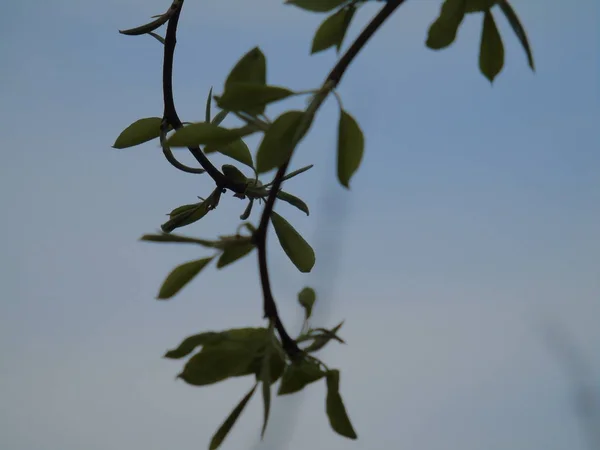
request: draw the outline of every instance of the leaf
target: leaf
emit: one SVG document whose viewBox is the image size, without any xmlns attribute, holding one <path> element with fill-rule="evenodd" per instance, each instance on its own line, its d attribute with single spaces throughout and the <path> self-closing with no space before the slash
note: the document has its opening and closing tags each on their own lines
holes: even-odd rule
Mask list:
<svg viewBox="0 0 600 450">
<path fill-rule="evenodd" d="M 248 147 L 242 139 L 237 139 L 225 145 L 217 146 L 207 145 L 203 151 L 207 154 L 217 152 L 229 157 L 253 169 L 255 169 L 250 151 Z"/>
<path fill-rule="evenodd" d="M 222 110 L 218 112 L 213 119 L 211 123 L 218 126 L 225 119 L 229 112 L 230 111 Z"/>
<path fill-rule="evenodd" d="M 497 0 L 466 0 L 465 12 L 468 13 L 485 12 L 493 7 Z"/>
<path fill-rule="evenodd" d="M 340 110 L 341 113 L 338 125 L 338 139 L 337 160 L 338 178 L 340 182 L 344 187 L 349 188 L 349 181 L 360 165 L 363 156 L 364 148 L 364 136 L 358 124 L 354 118 L 344 110 Z"/>
<path fill-rule="evenodd" d="M 172 147 L 191 147 L 203 145 L 209 145 L 218 147 L 227 145 L 239 139 L 243 134 L 240 129 L 228 129 L 220 127 L 211 123 L 199 122 L 184 127 L 179 129 L 170 137 L 166 140 L 166 145 Z"/>
<path fill-rule="evenodd" d="M 276 194 L 277 198 L 290 204 L 294 206 L 302 211 L 307 215 L 309 215 L 309 209 L 305 202 L 299 198 L 292 195 L 284 191 L 280 191 Z"/>
<path fill-rule="evenodd" d="M 158 41 L 162 44 L 164 45 L 165 43 L 165 39 L 161 36 L 154 32 L 149 32 L 148 34 L 155 38 Z"/>
<path fill-rule="evenodd" d="M 300 305 L 304 308 L 305 312 L 305 319 L 308 320 L 312 313 L 312 309 L 316 300 L 316 295 L 315 290 L 309 287 L 305 287 L 299 292 L 298 297 L 298 301 Z"/>
<path fill-rule="evenodd" d="M 185 208 L 175 213 L 171 212 L 171 219 L 161 225 L 162 232 L 169 233 L 175 229 L 191 224 L 201 219 L 210 211 L 211 200 L 210 198 L 202 202 L 194 205 L 185 205 L 176 209 L 175 211 L 180 208 Z"/>
<path fill-rule="evenodd" d="M 200 205 L 203 203 L 201 202 L 198 203 L 190 204 L 180 206 L 172 210 L 169 214 L 170 218 L 172 218 L 180 214 L 194 210 Z"/>
<path fill-rule="evenodd" d="M 325 12 L 330 11 L 338 7 L 343 4 L 348 2 L 348 0 L 288 0 L 284 3 L 289 4 L 296 6 L 305 10 L 316 12 Z"/>
<path fill-rule="evenodd" d="M 228 164 L 224 164 L 222 167 L 222 171 L 225 177 L 232 182 L 241 184 L 246 183 L 247 177 L 236 167 L 232 165 Z"/>
<path fill-rule="evenodd" d="M 167 353 L 163 357 L 171 359 L 180 359 L 190 354 L 198 347 L 208 344 L 214 344 L 223 340 L 221 333 L 211 332 L 205 332 L 188 337 L 182 341 L 178 347 L 172 350 L 167 351 Z"/>
<path fill-rule="evenodd" d="M 504 64 L 504 49 L 501 37 L 496 26 L 494 19 L 490 11 L 486 11 L 484 17 L 480 48 L 479 63 L 480 70 L 491 83 L 502 69 Z"/>
<path fill-rule="evenodd" d="M 511 26 L 518 38 L 527 55 L 529 65 L 532 70 L 535 71 L 535 67 L 532 53 L 525 30 L 521 24 L 519 19 L 512 7 L 507 0 L 498 0 L 498 4 L 505 15 Z"/>
<path fill-rule="evenodd" d="M 205 122 L 210 124 L 211 120 L 211 104 L 213 96 L 212 95 L 213 89 L 211 86 L 207 99 L 205 109 Z"/>
<path fill-rule="evenodd" d="M 254 199 L 252 198 L 251 197 L 244 211 L 240 216 L 240 220 L 247 220 L 249 217 L 251 213 L 253 205 Z"/>
<path fill-rule="evenodd" d="M 229 264 L 234 262 L 249 254 L 255 247 L 253 243 L 245 243 L 245 244 L 233 246 L 226 248 L 221 255 L 217 263 L 217 268 L 222 268 Z"/>
<path fill-rule="evenodd" d="M 201 239 L 185 237 L 185 236 L 164 233 L 162 234 L 148 234 L 144 235 L 139 239 L 142 241 L 154 242 L 163 243 L 189 243 L 201 245 L 205 247 L 211 248 L 215 248 L 217 244 L 213 241 L 210 241 Z"/>
<path fill-rule="evenodd" d="M 261 438 L 263 438 L 267 427 L 270 409 L 271 397 L 271 373 L 270 375 L 272 346 L 269 342 L 266 347 L 265 354 L 262 360 L 261 369 L 259 377 L 261 381 L 262 385 L 263 402 L 264 406 L 263 424 L 261 432 Z"/>
<path fill-rule="evenodd" d="M 322 51 L 334 46 L 337 48 L 337 52 L 339 52 L 348 28 L 357 9 L 353 6 L 341 9 L 323 21 L 315 33 L 312 44 L 311 53 L 312 54 Z"/>
<path fill-rule="evenodd" d="M 266 59 L 259 47 L 255 47 L 244 55 L 236 64 L 227 77 L 225 84 L 225 90 L 227 90 L 232 83 L 245 83 L 266 84 Z"/>
<path fill-rule="evenodd" d="M 168 275 L 159 291 L 158 299 L 167 299 L 173 297 L 178 292 L 198 274 L 214 257 L 208 257 L 183 264 L 177 267 Z"/>
<path fill-rule="evenodd" d="M 325 373 L 318 364 L 310 360 L 303 359 L 288 366 L 283 374 L 277 395 L 285 395 L 297 392 L 301 390 L 309 384 L 314 382 L 322 378 L 326 375 Z"/>
<path fill-rule="evenodd" d="M 340 374 L 338 370 L 328 370 L 326 377 L 327 392 L 326 399 L 326 412 L 331 426 L 334 431 L 343 436 L 352 439 L 357 439 L 357 436 L 349 419 L 341 396 L 339 392 L 339 388 Z"/>
<path fill-rule="evenodd" d="M 266 132 L 258 149 L 256 159 L 256 166 L 258 173 L 262 173 L 267 172 L 280 166 L 286 162 L 293 150 L 294 139 L 304 113 L 300 111 L 288 111 L 279 116 L 270 126 Z"/>
<path fill-rule="evenodd" d="M 150 117 L 141 119 L 128 126 L 118 137 L 113 145 L 113 148 L 120 149 L 131 147 L 141 144 L 154 139 L 160 136 L 160 130 L 162 119 L 157 117 Z"/>
<path fill-rule="evenodd" d="M 466 10 L 466 0 L 445 0 L 441 8 L 440 15 L 430 26 L 426 43 L 427 47 L 437 50 L 447 47 L 455 40 L 458 29 L 464 17 Z"/>
<path fill-rule="evenodd" d="M 238 419 L 241 414 L 254 393 L 256 389 L 257 385 L 256 383 L 251 390 L 246 394 L 215 433 L 212 438 L 209 446 L 209 450 L 215 450 L 221 445 L 225 438 L 232 428 Z"/>
<path fill-rule="evenodd" d="M 263 113 L 267 104 L 282 100 L 295 94 L 294 92 L 286 88 L 252 83 L 245 83 L 238 82 L 229 84 L 221 97 L 216 97 L 218 106 L 224 110 L 235 111 L 243 111 L 255 116 Z"/>
<path fill-rule="evenodd" d="M 324 347 L 333 339 L 335 339 L 337 331 L 340 329 L 344 322 L 342 322 L 328 332 L 317 335 L 312 343 L 303 350 L 307 353 L 312 353 L 322 349 Z"/>
<path fill-rule="evenodd" d="M 311 164 L 302 168 L 289 173 L 282 178 L 282 181 L 285 181 L 294 177 L 306 171 L 310 170 L 313 166 L 313 164 Z"/>
<path fill-rule="evenodd" d="M 280 244 L 284 251 L 292 262 L 301 272 L 306 273 L 311 271 L 315 263 L 315 255 L 313 249 L 295 229 L 282 217 L 273 211 L 271 214 L 271 220 Z"/>
</svg>

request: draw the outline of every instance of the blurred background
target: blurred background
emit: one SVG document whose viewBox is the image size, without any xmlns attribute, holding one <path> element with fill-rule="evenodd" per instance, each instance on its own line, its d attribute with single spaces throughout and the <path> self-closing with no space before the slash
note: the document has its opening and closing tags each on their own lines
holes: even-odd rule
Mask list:
<svg viewBox="0 0 600 450">
<path fill-rule="evenodd" d="M 306 285 L 314 286 L 319 296 L 314 325 L 332 327 L 344 318 L 345 347 L 332 344 L 321 355 L 329 366 L 342 369 L 341 390 L 360 439 L 351 442 L 331 432 L 324 410 L 324 383 L 313 384 L 302 394 L 276 399 L 265 442 L 258 441 L 263 408 L 258 398 L 251 403 L 223 445 L 222 449 L 336 449 L 587 450 L 600 426 L 593 400 L 600 389 L 600 164 L 599 3 L 594 0 L 516 0 L 512 2 L 529 34 L 538 71 L 534 74 L 504 17 L 495 12 L 506 50 L 506 66 L 492 86 L 477 70 L 481 15 L 468 16 L 453 47 L 438 53 L 424 47 L 427 28 L 438 14 L 440 0 L 407 1 L 353 63 L 339 89 L 346 109 L 358 119 L 367 139 L 364 161 L 347 192 L 337 185 L 334 163 L 338 111 L 334 99 L 328 100 L 292 162 L 294 169 L 314 162 L 314 169 L 286 184 L 286 190 L 305 199 L 311 208 L 310 218 L 284 203 L 275 207 L 316 247 L 317 263 L 311 275 L 300 275 L 270 235 L 269 250 L 274 292 L 286 325 L 296 333 L 302 321 L 295 294 Z M 170 210 L 211 192 L 211 179 L 178 172 L 165 161 L 156 141 L 123 151 L 110 148 L 118 134 L 135 119 L 162 115 L 161 72 L 162 48 L 151 36 L 125 37 L 118 30 L 136 26 L 169 7 L 164 0 L 47 1 L 7 2 L 0 17 L 0 129 L 3 146 L 0 170 L 0 242 L 0 447 L 10 450 L 206 449 L 212 434 L 252 383 L 244 378 L 198 389 L 174 379 L 183 362 L 161 359 L 164 352 L 195 332 L 262 324 L 261 294 L 255 257 L 247 257 L 224 271 L 208 268 L 171 301 L 155 301 L 160 284 L 174 265 L 207 255 L 202 249 L 138 242 L 140 235 L 157 231 Z M 337 59 L 332 50 L 310 57 L 311 36 L 325 16 L 303 12 L 276 0 L 187 1 L 183 10 L 175 59 L 175 101 L 183 121 L 202 121 L 209 87 L 219 94 L 228 71 L 245 52 L 258 45 L 268 57 L 268 82 L 300 90 L 318 87 Z M 232 233 L 246 204 L 227 193 L 217 210 L 183 232 L 206 238 Z M 381 6 L 377 2 L 360 9 L 346 39 L 347 45 Z M 305 105 L 301 98 L 270 108 L 269 116 Z M 177 156 L 192 166 L 191 157 L 182 150 Z"/>
</svg>

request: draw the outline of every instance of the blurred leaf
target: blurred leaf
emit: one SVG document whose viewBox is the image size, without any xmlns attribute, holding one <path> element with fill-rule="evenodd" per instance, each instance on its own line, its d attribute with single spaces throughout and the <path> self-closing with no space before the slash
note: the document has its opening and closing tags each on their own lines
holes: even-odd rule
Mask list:
<svg viewBox="0 0 600 450">
<path fill-rule="evenodd" d="M 138 120 L 126 128 L 118 137 L 113 145 L 113 148 L 120 149 L 131 147 L 141 144 L 159 137 L 162 119 L 157 117 L 151 117 Z"/>
<path fill-rule="evenodd" d="M 313 164 L 310 164 L 310 165 L 303 167 L 300 169 L 291 172 L 286 175 L 282 178 L 282 182 L 290 179 L 296 176 L 309 170 L 313 167 Z"/>
<path fill-rule="evenodd" d="M 211 86 L 207 99 L 205 109 L 205 122 L 210 124 L 211 120 L 211 111 L 212 95 L 213 89 Z"/>
<path fill-rule="evenodd" d="M 466 0 L 465 12 L 467 13 L 484 12 L 492 8 L 497 0 Z"/>
<path fill-rule="evenodd" d="M 298 269 L 303 273 L 310 272 L 315 263 L 315 255 L 313 249 L 295 229 L 282 217 L 273 211 L 271 214 L 271 220 L 281 246 L 289 258 Z"/>
<path fill-rule="evenodd" d="M 257 386 L 257 383 L 242 399 L 219 428 L 212 438 L 209 446 L 209 450 L 216 450 L 222 443 L 227 435 L 230 431 L 254 393 Z"/>
<path fill-rule="evenodd" d="M 249 254 L 255 247 L 253 243 L 245 243 L 245 244 L 233 246 L 226 248 L 221 255 L 217 263 L 217 268 L 222 268 L 229 264 L 234 262 Z"/>
<path fill-rule="evenodd" d="M 222 171 L 226 178 L 231 181 L 235 183 L 243 184 L 247 182 L 247 177 L 236 167 L 225 163 L 222 167 Z"/>
<path fill-rule="evenodd" d="M 278 395 L 284 395 L 294 393 L 300 391 L 309 384 L 314 382 L 322 378 L 326 375 L 317 363 L 311 360 L 302 359 L 294 362 L 287 367 L 283 374 L 278 392 Z"/>
<path fill-rule="evenodd" d="M 270 358 L 271 366 L 270 368 L 271 384 L 275 383 L 282 375 L 286 367 L 286 361 L 281 351 L 273 351 Z M 253 369 L 253 373 L 255 373 L 257 380 L 260 380 L 260 372 L 262 368 L 263 358 L 256 358 L 252 365 Z"/>
<path fill-rule="evenodd" d="M 266 84 L 266 59 L 259 47 L 255 47 L 244 55 L 236 64 L 229 74 L 225 83 L 225 90 L 227 90 L 232 83 L 245 83 Z"/>
<path fill-rule="evenodd" d="M 191 224 L 201 219 L 210 211 L 211 200 L 210 198 L 200 203 L 193 205 L 184 205 L 180 211 L 174 214 L 172 211 L 171 219 L 161 225 L 162 232 L 169 233 L 175 229 Z"/>
<path fill-rule="evenodd" d="M 288 0 L 284 3 L 289 4 L 296 6 L 305 10 L 316 12 L 327 12 L 332 10 L 348 2 L 348 0 Z"/>
<path fill-rule="evenodd" d="M 437 50 L 447 47 L 455 40 L 458 29 L 464 17 L 466 10 L 466 0 L 445 0 L 441 8 L 440 14 L 436 21 L 430 26 L 426 43 L 427 47 Z"/>
<path fill-rule="evenodd" d="M 344 110 L 340 110 L 340 117 L 338 127 L 338 145 L 337 154 L 338 178 L 341 184 L 349 189 L 349 181 L 360 165 L 363 156 L 364 148 L 364 136 L 358 124 L 353 117 Z"/>
<path fill-rule="evenodd" d="M 294 139 L 304 113 L 300 111 L 288 111 L 279 116 L 270 126 L 268 131 L 265 134 L 257 152 L 256 165 L 258 173 L 263 173 L 279 167 L 287 161 L 293 148 Z"/>
<path fill-rule="evenodd" d="M 172 210 L 169 214 L 170 218 L 172 218 L 180 214 L 194 210 L 200 205 L 203 203 L 201 202 L 198 203 L 190 204 L 180 206 Z"/>
<path fill-rule="evenodd" d="M 225 119 L 229 112 L 230 111 L 222 110 L 218 112 L 213 119 L 211 123 L 218 126 Z"/>
<path fill-rule="evenodd" d="M 280 190 L 277 194 L 277 198 L 290 204 L 294 206 L 302 211 L 307 215 L 309 215 L 309 209 L 305 202 L 299 198 L 292 195 L 288 193 Z"/>
<path fill-rule="evenodd" d="M 214 257 L 208 257 L 183 264 L 177 267 L 168 275 L 161 288 L 158 295 L 158 299 L 167 299 L 172 297 L 196 276 Z"/>
<path fill-rule="evenodd" d="M 331 340 L 335 338 L 336 334 L 344 323 L 343 321 L 327 333 L 324 333 L 317 335 L 312 343 L 303 350 L 307 353 L 312 353 L 320 350 L 328 344 Z"/>
<path fill-rule="evenodd" d="M 305 287 L 299 292 L 298 297 L 298 301 L 300 305 L 304 308 L 305 312 L 305 319 L 308 320 L 312 313 L 312 309 L 316 300 L 316 295 L 315 290 L 309 287 Z"/>
<path fill-rule="evenodd" d="M 221 97 L 216 97 L 218 106 L 223 109 L 231 111 L 243 111 L 253 116 L 255 116 L 263 113 L 267 104 L 279 101 L 295 94 L 294 92 L 286 88 L 253 83 L 247 83 L 236 82 L 229 85 Z"/>
<path fill-rule="evenodd" d="M 481 38 L 479 61 L 480 70 L 491 83 L 502 69 L 504 64 L 504 49 L 502 41 L 491 12 L 487 11 L 484 15 L 483 28 Z"/>
<path fill-rule="evenodd" d="M 244 211 L 240 216 L 240 220 L 247 220 L 250 216 L 252 209 L 254 201 L 254 200 L 255 199 L 251 198 L 248 203 Z"/>
<path fill-rule="evenodd" d="M 184 127 L 179 129 L 170 137 L 166 140 L 166 145 L 172 147 L 191 147 L 203 145 L 209 145 L 215 147 L 225 146 L 239 139 L 244 133 L 239 129 L 228 129 L 220 127 L 211 123 L 199 122 Z"/>
<path fill-rule="evenodd" d="M 211 248 L 215 248 L 217 244 L 213 241 L 210 241 L 201 239 L 191 238 L 179 235 L 169 234 L 164 233 L 162 234 L 148 234 L 144 235 L 139 239 L 142 241 L 154 242 L 165 243 L 191 243 L 201 245 L 205 247 Z"/>
<path fill-rule="evenodd" d="M 338 370 L 328 370 L 326 377 L 327 390 L 326 401 L 326 412 L 331 426 L 334 431 L 343 436 L 352 439 L 356 439 L 357 436 L 349 419 L 341 396 L 339 392 L 339 388 L 340 374 Z"/>
<path fill-rule="evenodd" d="M 338 52 L 339 52 L 348 28 L 357 9 L 353 6 L 349 6 L 338 11 L 323 21 L 315 33 L 312 44 L 311 53 L 312 54 L 322 51 L 335 46 Z"/>
<path fill-rule="evenodd" d="M 512 7 L 507 0 L 498 0 L 498 4 L 505 15 L 511 26 L 518 38 L 527 55 L 529 65 L 531 69 L 535 71 L 535 67 L 532 53 L 527 37 L 524 27 L 522 26 L 518 17 Z"/>
<path fill-rule="evenodd" d="M 156 33 L 152 32 L 147 33 L 157 40 L 162 44 L 163 44 L 164 46 L 165 42 L 164 38 Z"/>
<path fill-rule="evenodd" d="M 225 145 L 207 145 L 203 151 L 207 154 L 214 152 L 218 152 L 254 169 L 254 165 L 250 151 L 248 147 L 242 139 L 237 139 Z"/>
<path fill-rule="evenodd" d="M 198 334 L 185 338 L 176 349 L 170 350 L 164 355 L 165 358 L 174 359 L 180 359 L 190 354 L 198 347 L 208 344 L 214 344 L 224 340 L 220 333 L 214 332 L 206 332 Z"/>
<path fill-rule="evenodd" d="M 270 374 L 271 362 L 272 346 L 269 341 L 266 346 L 265 353 L 262 359 L 261 369 L 259 377 L 261 381 L 262 385 L 263 402 L 264 406 L 263 424 L 261 432 L 261 438 L 263 438 L 267 427 L 270 409 L 271 397 L 271 372 Z M 270 328 L 270 329 L 272 333 L 272 328 Z"/>
</svg>

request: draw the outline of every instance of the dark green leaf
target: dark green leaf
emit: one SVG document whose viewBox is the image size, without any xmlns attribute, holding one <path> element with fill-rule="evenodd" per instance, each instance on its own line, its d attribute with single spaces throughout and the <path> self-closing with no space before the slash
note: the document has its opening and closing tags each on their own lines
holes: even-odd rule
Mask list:
<svg viewBox="0 0 600 450">
<path fill-rule="evenodd" d="M 501 37 L 496 26 L 494 19 L 490 11 L 486 11 L 484 16 L 479 59 L 479 66 L 482 73 L 492 82 L 502 69 L 504 64 L 504 49 Z"/>
<path fill-rule="evenodd" d="M 284 395 L 294 393 L 299 391 L 309 384 L 318 380 L 325 376 L 325 372 L 321 369 L 319 365 L 311 360 L 302 360 L 294 362 L 287 367 L 283 374 L 280 386 L 278 391 L 278 395 Z"/>
<path fill-rule="evenodd" d="M 271 220 L 281 246 L 289 258 L 298 269 L 303 273 L 310 272 L 315 263 L 315 255 L 313 249 L 295 229 L 282 217 L 273 211 L 271 214 Z"/>
<path fill-rule="evenodd" d="M 349 419 L 341 396 L 339 392 L 339 388 L 340 374 L 338 370 L 331 370 L 327 372 L 326 381 L 327 385 L 326 406 L 326 412 L 331 426 L 334 431 L 343 436 L 352 439 L 357 439 L 357 436 Z"/>
<path fill-rule="evenodd" d="M 170 137 L 166 140 L 166 145 L 172 147 L 191 147 L 203 145 L 207 145 L 219 147 L 229 144 L 239 139 L 243 134 L 240 129 L 226 129 L 210 123 L 198 122 L 179 129 Z"/>
<path fill-rule="evenodd" d="M 211 112 L 212 94 L 213 88 L 211 87 L 207 98 L 205 110 L 205 122 L 210 124 L 211 120 Z"/>
<path fill-rule="evenodd" d="M 197 203 L 184 205 L 183 205 L 172 210 L 169 214 L 170 218 L 172 218 L 176 216 L 185 212 L 187 212 L 195 210 L 198 206 L 202 204 L 202 202 Z"/>
<path fill-rule="evenodd" d="M 222 171 L 226 178 L 235 183 L 243 184 L 247 182 L 247 177 L 236 167 L 232 165 L 226 164 L 222 166 Z"/>
<path fill-rule="evenodd" d="M 171 219 L 161 225 L 162 232 L 169 233 L 175 229 L 188 225 L 197 221 L 204 217 L 210 209 L 210 199 L 209 199 L 197 204 L 192 208 L 186 208 L 175 214 L 172 213 Z M 193 205 L 185 205 L 186 207 Z"/>
<path fill-rule="evenodd" d="M 218 152 L 252 168 L 254 168 L 252 157 L 249 148 L 242 139 L 237 139 L 225 145 L 215 146 L 211 145 L 207 145 L 204 151 L 207 154 L 214 152 Z"/>
<path fill-rule="evenodd" d="M 465 9 L 466 13 L 485 12 L 493 7 L 497 0 L 466 0 L 466 5 Z"/>
<path fill-rule="evenodd" d="M 254 393 L 257 386 L 256 383 L 253 388 L 244 396 L 238 405 L 237 405 L 224 422 L 219 428 L 212 438 L 209 446 L 209 450 L 216 450 L 222 443 L 227 435 L 230 431 L 242 412 Z"/>
<path fill-rule="evenodd" d="M 309 209 L 305 202 L 299 198 L 292 195 L 288 193 L 280 190 L 277 194 L 277 198 L 290 204 L 294 206 L 302 211 L 307 215 L 309 215 Z"/>
<path fill-rule="evenodd" d="M 126 128 L 118 137 L 113 145 L 113 148 L 121 149 L 135 146 L 159 137 L 162 119 L 157 117 L 151 117 L 138 120 Z"/>
<path fill-rule="evenodd" d="M 152 32 L 149 32 L 148 34 L 155 38 L 158 41 L 162 44 L 163 44 L 164 46 L 165 42 L 164 38 L 156 33 Z"/>
<path fill-rule="evenodd" d="M 316 352 L 326 346 L 331 340 L 336 338 L 336 334 L 344 323 L 343 321 L 328 332 L 317 335 L 312 343 L 304 349 L 305 352 L 310 353 Z"/>
<path fill-rule="evenodd" d="M 341 9 L 323 21 L 315 33 L 312 44 L 311 53 L 313 54 L 335 46 L 338 52 L 342 45 L 343 41 L 356 9 L 353 5 L 352 6 Z"/>
<path fill-rule="evenodd" d="M 341 112 L 338 127 L 337 169 L 339 182 L 348 189 L 349 187 L 349 181 L 358 168 L 362 159 L 364 150 L 364 136 L 358 124 L 352 116 L 342 109 Z"/>
<path fill-rule="evenodd" d="M 263 173 L 269 171 L 278 167 L 285 163 L 293 150 L 294 140 L 304 113 L 300 111 L 289 111 L 284 113 L 276 119 L 265 134 L 257 152 L 256 161 L 256 165 L 258 173 Z"/>
<path fill-rule="evenodd" d="M 282 178 L 282 181 L 285 181 L 294 177 L 306 171 L 311 169 L 313 166 L 312 164 L 309 165 L 302 168 L 291 172 L 286 175 Z M 271 184 L 270 182 L 269 185 Z"/>
<path fill-rule="evenodd" d="M 190 354 L 198 347 L 208 344 L 214 344 L 223 340 L 220 333 L 212 332 L 206 332 L 198 334 L 185 338 L 176 349 L 170 350 L 164 355 L 165 358 L 174 359 L 180 359 Z"/>
<path fill-rule="evenodd" d="M 437 50 L 447 47 L 455 40 L 458 29 L 464 17 L 466 10 L 466 0 L 445 0 L 441 8 L 440 14 L 436 21 L 430 26 L 426 43 L 429 48 Z"/>
<path fill-rule="evenodd" d="M 245 243 L 245 244 L 233 246 L 226 248 L 221 255 L 217 263 L 217 268 L 221 268 L 236 261 L 249 254 L 254 248 L 254 243 Z"/>
<path fill-rule="evenodd" d="M 325 12 L 330 11 L 348 2 L 348 0 L 288 0 L 284 3 L 289 4 L 296 6 L 305 10 L 316 12 Z"/>
<path fill-rule="evenodd" d="M 507 0 L 498 0 L 498 3 L 510 24 L 513 30 L 517 36 L 527 55 L 529 65 L 532 70 L 535 70 L 535 67 L 532 53 L 527 37 L 524 27 L 522 26 L 518 17 L 512 7 Z"/>
<path fill-rule="evenodd" d="M 286 88 L 252 83 L 242 83 L 236 82 L 229 85 L 221 97 L 216 97 L 218 106 L 223 109 L 231 111 L 242 111 L 254 116 L 258 115 L 263 113 L 267 104 L 282 100 L 290 96 L 294 95 L 294 92 Z"/>
<path fill-rule="evenodd" d="M 225 119 L 229 112 L 225 110 L 222 110 L 218 112 L 213 119 L 211 123 L 218 126 Z"/>
<path fill-rule="evenodd" d="M 270 372 L 271 380 L 271 384 L 275 383 L 282 375 L 286 367 L 286 362 L 283 356 L 281 351 L 273 351 L 270 359 L 271 363 Z M 255 373 L 257 380 L 260 380 L 260 372 L 262 369 L 263 358 L 256 358 L 252 365 L 253 369 L 253 373 Z"/>
<path fill-rule="evenodd" d="M 259 377 L 261 381 L 262 385 L 263 402 L 264 406 L 263 424 L 261 432 L 261 438 L 263 438 L 267 427 L 270 409 L 271 397 L 271 375 L 270 371 L 271 365 L 271 360 L 272 346 L 267 343 L 265 354 L 262 360 L 261 369 Z"/>
<path fill-rule="evenodd" d="M 214 257 L 209 257 L 183 264 L 175 268 L 167 277 L 159 291 L 158 299 L 167 299 L 172 297 L 197 275 L 212 259 Z"/>
<path fill-rule="evenodd" d="M 254 200 L 255 199 L 251 198 L 248 203 L 247 206 L 242 214 L 241 216 L 240 214 L 240 220 L 247 220 L 249 217 L 251 213 L 253 205 Z"/>
<path fill-rule="evenodd" d="M 225 91 L 233 83 L 245 83 L 266 84 L 266 59 L 260 48 L 255 47 L 243 56 L 236 64 L 229 74 L 225 84 Z"/>
<path fill-rule="evenodd" d="M 315 290 L 309 287 L 305 287 L 299 292 L 298 297 L 298 301 L 305 311 L 305 319 L 308 320 L 312 313 L 312 309 L 316 300 L 316 295 Z"/>
<path fill-rule="evenodd" d="M 191 238 L 183 236 L 163 233 L 164 234 L 148 234 L 144 235 L 139 239 L 142 241 L 154 242 L 165 243 L 191 243 L 201 245 L 205 247 L 214 248 L 216 247 L 216 243 L 214 241 L 202 240 L 204 239 Z"/>
</svg>

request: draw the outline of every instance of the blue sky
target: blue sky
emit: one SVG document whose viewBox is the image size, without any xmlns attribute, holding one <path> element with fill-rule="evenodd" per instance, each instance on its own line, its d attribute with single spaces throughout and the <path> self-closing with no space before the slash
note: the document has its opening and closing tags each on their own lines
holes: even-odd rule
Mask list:
<svg viewBox="0 0 600 450">
<path fill-rule="evenodd" d="M 530 73 L 523 53 L 504 19 L 497 14 L 507 53 L 507 65 L 492 87 L 476 69 L 480 16 L 469 16 L 452 48 L 436 53 L 423 47 L 427 28 L 437 13 L 440 1 L 407 1 L 352 65 L 339 90 L 346 108 L 357 118 L 366 136 L 365 159 L 348 192 L 336 185 L 334 166 L 336 103 L 328 100 L 292 162 L 295 168 L 315 162 L 315 168 L 285 187 L 310 203 L 310 218 L 283 204 L 277 207 L 315 246 L 318 261 L 313 274 L 301 276 L 271 239 L 269 248 L 274 291 L 288 327 L 298 327 L 300 318 L 294 295 L 305 285 L 315 285 L 320 295 L 315 321 L 328 327 L 346 319 L 342 335 L 349 343 L 322 352 L 325 362 L 342 370 L 342 392 L 360 439 L 351 443 L 331 432 L 324 416 L 323 385 L 314 385 L 303 394 L 277 400 L 267 439 L 257 449 L 372 449 L 407 448 L 423 450 L 586 449 L 585 440 L 574 412 L 570 379 L 541 336 L 539 324 L 547 318 L 565 330 L 600 380 L 600 300 L 600 178 L 600 65 L 599 6 L 597 1 L 513 0 L 533 45 L 538 72 Z M 167 164 L 155 142 L 131 150 L 111 149 L 116 135 L 136 118 L 161 115 L 161 47 L 151 38 L 121 36 L 116 30 L 135 26 L 169 6 L 162 0 L 78 2 L 10 2 L 1 17 L 0 129 L 5 150 L 0 172 L 1 235 L 0 270 L 3 293 L 0 314 L 0 443 L 11 450 L 204 449 L 213 432 L 248 388 L 248 379 L 200 389 L 173 380 L 182 364 L 160 358 L 164 351 L 195 331 L 261 324 L 261 299 L 255 258 L 246 258 L 222 273 L 209 268 L 172 301 L 154 301 L 161 281 L 176 264 L 205 255 L 196 249 L 139 243 L 139 235 L 156 230 L 169 210 L 211 190 L 208 177 L 182 174 Z M 183 120 L 201 120 L 210 85 L 219 93 L 226 74 L 241 55 L 258 44 L 267 56 L 269 82 L 303 90 L 318 86 L 337 58 L 332 51 L 310 57 L 310 39 L 321 18 L 271 0 L 187 1 L 182 15 L 175 66 L 175 100 Z M 245 204 L 227 194 L 218 210 L 185 231 L 204 238 L 231 233 Z M 224 444 L 223 449 L 255 448 L 262 414 L 260 401 L 254 399 Z M 347 36 L 353 38 L 380 5 L 364 6 Z M 304 104 L 296 100 L 272 107 L 270 115 Z M 178 153 L 182 160 L 193 164 L 187 153 Z"/>
</svg>

